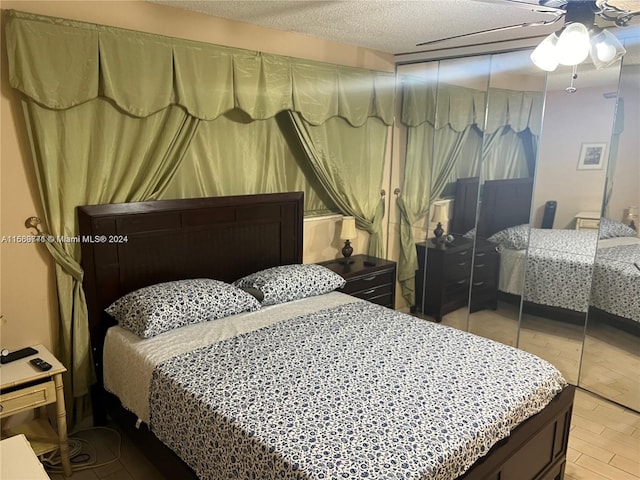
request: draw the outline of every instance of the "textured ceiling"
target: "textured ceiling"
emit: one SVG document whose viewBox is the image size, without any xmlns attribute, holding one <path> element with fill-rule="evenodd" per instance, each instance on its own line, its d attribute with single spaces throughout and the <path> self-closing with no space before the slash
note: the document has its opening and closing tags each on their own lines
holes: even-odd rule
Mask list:
<svg viewBox="0 0 640 480">
<path fill-rule="evenodd" d="M 447 40 L 442 39 L 490 29 L 536 22 L 550 22 L 557 17 L 550 8 L 548 13 L 541 13 L 538 0 L 337 0 L 333 1 L 293 0 L 149 0 L 146 1 L 271 28 L 368 48 L 397 55 L 425 52 L 471 45 L 487 45 L 508 40 L 542 37 L 564 26 L 564 16 L 557 23 L 523 27 Z M 625 11 L 640 9 L 640 0 L 608 0 L 609 4 Z M 618 32 L 630 29 L 637 31 L 640 27 L 639 16 L 633 20 L 633 27 L 612 29 Z M 548 5 L 562 6 L 567 0 L 546 0 Z M 433 41 L 438 42 L 422 46 L 416 44 Z M 535 44 L 538 40 L 530 40 L 529 45 Z M 578 3 L 586 0 L 570 0 Z"/>
<path fill-rule="evenodd" d="M 359 46 L 394 54 L 410 53 L 432 49 L 498 41 L 522 37 L 546 35 L 562 26 L 562 20 L 554 25 L 522 28 L 496 33 L 485 34 L 418 47 L 416 44 L 480 30 L 530 22 L 549 21 L 555 16 L 536 12 L 526 4 L 537 5 L 537 0 L 521 0 L 517 3 L 504 0 L 362 0 L 328 1 L 298 0 L 291 1 L 265 0 L 148 0 L 152 2 L 258 25 Z"/>
</svg>

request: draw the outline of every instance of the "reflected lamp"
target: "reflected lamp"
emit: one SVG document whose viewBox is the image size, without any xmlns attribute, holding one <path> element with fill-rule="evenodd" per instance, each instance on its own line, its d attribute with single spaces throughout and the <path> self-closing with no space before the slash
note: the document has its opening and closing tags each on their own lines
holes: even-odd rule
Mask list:
<svg viewBox="0 0 640 480">
<path fill-rule="evenodd" d="M 444 230 L 441 223 L 448 221 L 448 217 L 445 204 L 432 204 L 432 213 L 431 222 L 437 223 L 437 227 L 433 232 L 437 242 L 441 241 Z"/>
</svg>

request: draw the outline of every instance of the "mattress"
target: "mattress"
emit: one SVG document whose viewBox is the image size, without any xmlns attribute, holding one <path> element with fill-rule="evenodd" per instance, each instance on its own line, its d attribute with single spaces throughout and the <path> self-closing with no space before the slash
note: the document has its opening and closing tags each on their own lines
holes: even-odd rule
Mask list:
<svg viewBox="0 0 640 480">
<path fill-rule="evenodd" d="M 528 251 L 500 248 L 500 264 L 499 291 L 516 295 L 524 294 L 524 300 L 538 304 L 562 308 L 586 313 L 590 304 L 612 314 L 640 321 L 640 289 L 639 272 L 633 265 L 634 261 L 640 264 L 640 239 L 635 237 L 624 237 L 596 240 L 595 231 L 558 230 L 531 229 L 531 247 Z M 524 277 L 526 287 L 523 292 L 523 281 Z"/>
<path fill-rule="evenodd" d="M 594 269 L 591 299 L 591 305 L 599 309 L 618 316 L 640 322 L 640 267 L 640 238 L 624 237 L 600 241 Z"/>
<path fill-rule="evenodd" d="M 556 368 L 530 353 L 335 292 L 209 323 L 182 328 L 148 340 L 136 340 L 116 326 L 108 332 L 105 348 L 105 386 L 147 422 L 155 435 L 179 455 L 202 479 L 243 478 L 318 479 L 327 478 L 424 479 L 451 479 L 460 475 L 517 425 L 544 408 L 567 383 Z M 135 378 L 130 381 L 116 381 L 117 374 Z"/>
</svg>

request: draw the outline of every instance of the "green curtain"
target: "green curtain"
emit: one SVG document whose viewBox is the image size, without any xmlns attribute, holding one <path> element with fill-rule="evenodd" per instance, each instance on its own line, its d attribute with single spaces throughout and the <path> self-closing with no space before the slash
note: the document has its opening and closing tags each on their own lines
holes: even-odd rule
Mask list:
<svg viewBox="0 0 640 480">
<path fill-rule="evenodd" d="M 342 118 L 333 118 L 318 126 L 309 125 L 297 112 L 288 112 L 288 117 L 317 179 L 343 214 L 355 217 L 357 227 L 370 233 L 368 252 L 371 256 L 384 257 L 382 241 L 382 220 L 384 216 L 384 202 L 380 194 L 382 183 L 388 126 L 373 117 L 363 127 L 353 128 Z"/>
<path fill-rule="evenodd" d="M 336 210 L 335 206 L 313 179 L 304 175 L 305 165 L 301 165 L 301 160 L 292 149 L 292 145 L 296 140 L 287 137 L 281 128 L 281 122 L 275 117 L 263 120 L 252 120 L 241 110 L 233 110 L 219 118 L 201 123 L 188 151 L 164 193 L 164 198 L 182 198 L 298 191 L 304 191 L 305 215 L 321 214 Z"/>
<path fill-rule="evenodd" d="M 294 170 L 288 148 L 276 131 L 276 114 L 292 109 L 311 127 L 329 122 L 325 128 L 342 141 L 376 135 L 393 122 L 395 83 L 394 74 L 289 58 L 10 10 L 6 12 L 6 40 L 10 86 L 21 92 L 24 111 L 48 233 L 57 236 L 73 236 L 77 234 L 76 206 L 86 204 L 125 202 L 237 192 L 256 193 L 301 188 L 302 174 Z M 68 402 L 78 407 L 94 381 L 78 243 L 56 243 L 46 244 L 56 263 L 60 326 L 59 356 L 69 370 L 65 384 Z M 377 233 L 382 216 L 379 203 L 374 209 L 362 206 L 362 225 Z M 307 186 L 310 208 L 321 210 L 333 200 L 319 187 Z M 343 127 L 333 127 L 339 117 L 356 134 L 342 138 Z M 374 139 L 359 153 L 375 151 L 378 140 Z M 68 406 L 71 421 L 79 411 Z M 225 147 L 234 142 L 234 156 Z M 258 145 L 246 147 L 258 136 Z"/>
<path fill-rule="evenodd" d="M 150 200 L 159 198 L 179 165 L 201 121 L 188 115 L 180 107 L 170 107 L 143 119 L 124 115 L 107 100 L 99 98 L 65 110 L 53 110 L 43 107 L 31 99 L 25 97 L 22 102 L 48 234 L 57 237 L 71 237 L 77 234 L 76 206 L 80 205 Z M 56 353 L 68 368 L 65 384 L 68 407 L 72 421 L 83 413 L 72 407 L 74 401 L 88 394 L 94 375 L 90 349 L 86 307 L 82 284 L 83 274 L 80 264 L 80 244 L 54 241 L 44 243 L 56 262 L 56 272 L 59 306 L 59 343 Z"/>
<path fill-rule="evenodd" d="M 213 120 L 235 108 L 242 110 L 253 119 L 268 119 L 285 110 L 298 111 L 309 124 L 318 125 L 333 117 L 340 116 L 354 126 L 363 126 L 369 117 L 379 117 L 387 126 L 393 123 L 395 95 L 395 74 L 297 59 L 105 26 L 9 10 L 6 28 L 10 85 L 42 105 L 54 109 L 69 108 L 99 96 L 109 98 L 122 110 L 134 116 L 143 117 L 174 104 L 182 106 L 190 115 L 205 120 Z"/>
</svg>

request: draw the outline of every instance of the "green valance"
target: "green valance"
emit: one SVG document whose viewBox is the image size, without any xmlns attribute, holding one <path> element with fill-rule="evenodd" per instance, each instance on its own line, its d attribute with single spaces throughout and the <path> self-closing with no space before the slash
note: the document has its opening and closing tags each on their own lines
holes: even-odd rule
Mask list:
<svg viewBox="0 0 640 480">
<path fill-rule="evenodd" d="M 462 132 L 473 124 L 486 133 L 492 134 L 504 126 L 509 126 L 517 133 L 529 128 L 534 135 L 540 134 L 544 92 L 519 91 L 491 88 L 488 92 L 489 109 L 485 126 L 485 112 L 487 92 L 479 90 L 452 85 L 435 84 L 407 76 L 403 78 L 402 123 L 409 127 L 415 127 L 427 122 L 439 129 L 448 126 L 457 132 Z"/>
<path fill-rule="evenodd" d="M 387 125 L 393 124 L 395 81 L 395 74 L 297 59 L 64 19 L 30 14 L 13 10 L 8 12 L 6 31 L 11 86 L 47 108 L 66 109 L 83 103 L 100 96 L 109 98 L 120 108 L 133 116 L 144 117 L 159 111 L 172 104 L 181 105 L 190 115 L 203 120 L 212 120 L 235 108 L 243 110 L 253 119 L 267 119 L 284 110 L 298 111 L 306 121 L 313 125 L 323 124 L 328 118 L 340 116 L 354 126 L 363 126 L 369 117 L 377 117 Z"/>
</svg>

